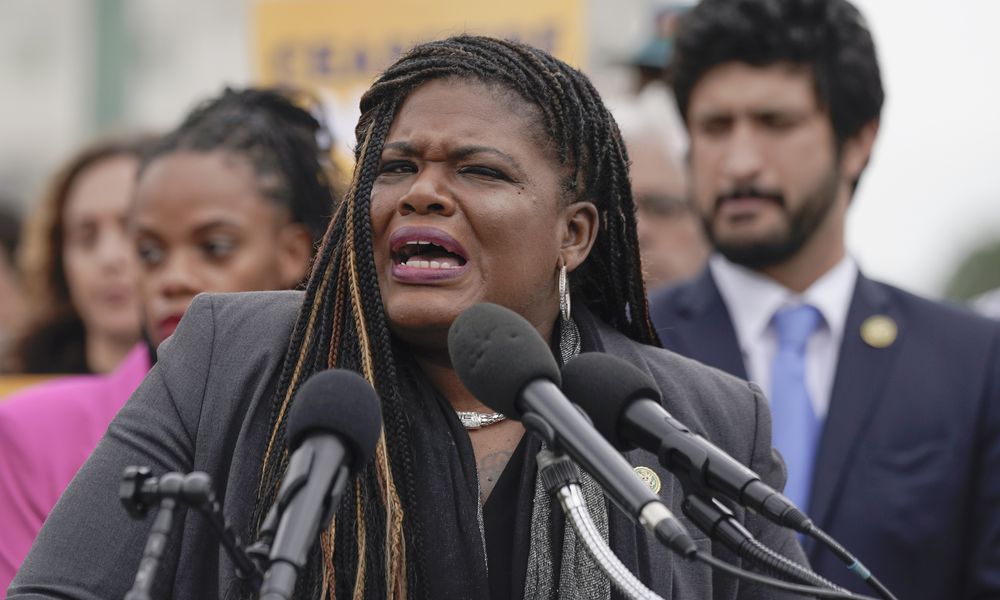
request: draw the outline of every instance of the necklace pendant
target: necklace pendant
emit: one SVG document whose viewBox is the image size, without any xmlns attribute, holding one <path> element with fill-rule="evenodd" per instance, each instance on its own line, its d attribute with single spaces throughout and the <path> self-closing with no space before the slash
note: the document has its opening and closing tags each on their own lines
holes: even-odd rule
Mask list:
<svg viewBox="0 0 1000 600">
<path fill-rule="evenodd" d="M 472 411 L 456 411 L 457 416 L 463 425 L 467 430 L 475 430 L 497 423 L 506 419 L 506 416 L 500 413 L 483 413 Z"/>
</svg>

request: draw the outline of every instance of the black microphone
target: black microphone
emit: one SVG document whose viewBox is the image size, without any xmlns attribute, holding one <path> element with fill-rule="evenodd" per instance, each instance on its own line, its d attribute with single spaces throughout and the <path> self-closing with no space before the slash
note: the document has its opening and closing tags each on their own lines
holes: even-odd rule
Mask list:
<svg viewBox="0 0 1000 600">
<path fill-rule="evenodd" d="M 315 374 L 305 382 L 297 393 L 289 414 L 287 426 L 289 449 L 293 451 L 276 502 L 275 509 L 281 515 L 269 555 L 270 564 L 260 594 L 262 600 L 292 598 L 296 579 L 319 533 L 330 521 L 350 477 L 364 466 L 373 454 L 382 427 L 380 405 L 376 393 L 366 380 L 352 371 L 331 369 Z"/>
<path fill-rule="evenodd" d="M 682 525 L 652 491 L 634 473 L 630 465 L 593 427 L 582 413 L 568 401 L 559 388 L 560 374 L 558 366 L 548 346 L 530 323 L 513 311 L 496 305 L 483 303 L 469 308 L 456 319 L 449 330 L 448 345 L 452 363 L 461 381 L 481 402 L 511 418 L 521 420 L 570 455 L 598 481 L 612 500 L 629 515 L 636 519 L 666 544 L 684 556 L 692 556 L 698 550 Z"/>
<path fill-rule="evenodd" d="M 691 431 L 663 408 L 656 384 L 647 374 L 620 358 L 603 353 L 586 353 L 571 359 L 563 368 L 563 388 L 570 399 L 584 409 L 593 421 L 594 425 L 615 447 L 625 450 L 638 446 L 657 454 L 662 465 L 680 478 L 685 487 L 693 485 L 699 489 L 686 492 L 720 493 L 777 523 L 807 534 L 813 529 L 812 521 L 788 499 L 762 481 L 760 476 L 701 436 Z"/>
</svg>

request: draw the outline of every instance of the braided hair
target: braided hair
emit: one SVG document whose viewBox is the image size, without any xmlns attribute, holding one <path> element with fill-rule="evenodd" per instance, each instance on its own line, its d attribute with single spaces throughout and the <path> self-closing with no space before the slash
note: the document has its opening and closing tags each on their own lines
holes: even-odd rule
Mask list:
<svg viewBox="0 0 1000 600">
<path fill-rule="evenodd" d="M 252 88 L 237 90 L 227 88 L 219 97 L 207 100 L 193 109 L 179 126 L 144 153 L 140 166 L 140 175 L 158 157 L 180 151 L 206 152 L 225 151 L 247 158 L 252 166 L 261 194 L 290 212 L 292 221 L 307 226 L 314 242 L 322 238 L 339 196 L 333 187 L 338 175 L 330 158 L 330 137 L 324 124 L 304 107 L 300 107 L 302 93 L 286 89 L 268 89 Z"/>
<path fill-rule="evenodd" d="M 645 343 L 659 343 L 649 319 L 640 266 L 633 204 L 627 172 L 627 156 L 618 128 L 588 79 L 579 71 L 541 51 L 519 43 L 483 37 L 461 36 L 419 45 L 386 70 L 361 99 L 361 116 L 357 126 L 356 164 L 350 186 L 319 249 L 281 373 L 271 417 L 271 433 L 263 460 L 254 520 L 257 528 L 273 502 L 287 462 L 285 431 L 289 406 L 299 386 L 314 372 L 333 367 L 357 370 L 375 387 L 383 404 L 384 428 L 374 457 L 344 496 L 331 526 L 323 532 L 299 584 L 297 595 L 325 598 L 423 598 L 421 532 L 412 514 L 415 486 L 403 388 L 377 280 L 370 215 L 370 198 L 385 140 L 396 113 L 408 95 L 425 82 L 445 78 L 469 79 L 510 90 L 538 109 L 539 128 L 552 140 L 559 161 L 570 174 L 566 184 L 578 199 L 594 203 L 600 216 L 600 229 L 589 257 L 570 276 L 575 301 L 583 302 L 600 318 L 632 338 Z"/>
</svg>

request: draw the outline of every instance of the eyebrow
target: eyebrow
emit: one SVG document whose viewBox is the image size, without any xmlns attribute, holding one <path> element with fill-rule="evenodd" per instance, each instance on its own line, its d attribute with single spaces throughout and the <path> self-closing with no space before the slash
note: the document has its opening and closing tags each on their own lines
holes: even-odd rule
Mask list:
<svg viewBox="0 0 1000 600">
<path fill-rule="evenodd" d="M 224 219 L 214 219 L 195 228 L 190 235 L 202 235 L 215 229 L 225 227 L 239 228 L 240 224 L 230 220 Z M 160 237 L 158 233 L 153 229 L 149 227 L 137 224 L 135 228 L 135 234 L 150 235 L 156 237 Z"/>
<path fill-rule="evenodd" d="M 514 158 L 508 154 L 492 146 L 480 145 L 467 145 L 452 149 L 449 153 L 449 157 L 461 160 L 479 154 L 486 154 L 494 156 L 502 160 L 519 173 L 523 173 L 520 163 Z M 384 144 L 383 150 L 390 150 L 395 151 L 404 156 L 415 156 L 419 153 L 416 147 L 408 142 L 400 141 L 398 142 L 391 142 Z"/>
</svg>

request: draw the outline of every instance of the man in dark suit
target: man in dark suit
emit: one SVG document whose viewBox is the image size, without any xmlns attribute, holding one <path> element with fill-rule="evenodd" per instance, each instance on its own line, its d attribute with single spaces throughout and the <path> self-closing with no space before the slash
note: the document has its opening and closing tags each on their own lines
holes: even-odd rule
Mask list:
<svg viewBox="0 0 1000 600">
<path fill-rule="evenodd" d="M 966 312 L 920 298 L 865 277 L 845 250 L 844 233 L 847 208 L 876 138 L 883 94 L 873 41 L 862 16 L 845 0 L 704 0 L 681 23 L 674 88 L 691 139 L 690 163 L 693 195 L 716 251 L 707 269 L 691 281 L 652 295 L 650 310 L 665 347 L 761 384 L 771 399 L 775 446 L 784 454 L 790 474 L 786 492 L 798 500 L 818 524 L 858 556 L 900 599 L 1000 598 L 1000 325 Z M 831 553 L 806 540 L 806 552 L 818 573 L 858 592 L 867 590 Z"/>
</svg>

